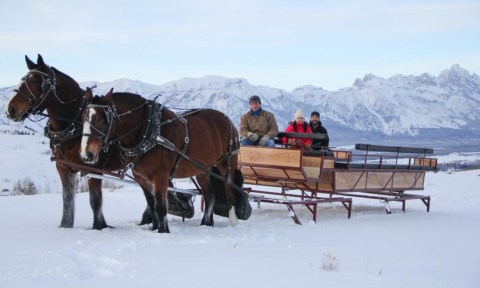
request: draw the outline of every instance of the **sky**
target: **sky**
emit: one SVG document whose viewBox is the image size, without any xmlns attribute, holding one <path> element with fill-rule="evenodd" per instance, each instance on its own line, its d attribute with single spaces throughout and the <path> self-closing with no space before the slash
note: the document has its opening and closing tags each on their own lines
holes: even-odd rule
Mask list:
<svg viewBox="0 0 480 288">
<path fill-rule="evenodd" d="M 398 74 L 417 75 L 428 73 L 435 76 L 456 63 L 471 73 L 480 74 L 480 0 L 435 1 L 425 0 L 387 1 L 375 0 L 329 1 L 245 0 L 229 1 L 215 0 L 139 1 L 109 0 L 104 1 L 2 0 L 0 16 L 0 87 L 15 86 L 27 71 L 24 59 L 25 54 L 35 61 L 38 53 L 43 56 L 46 63 L 63 71 L 79 82 L 90 81 L 106 82 L 126 78 L 159 85 L 186 77 L 202 77 L 210 75 L 247 79 L 252 85 L 264 85 L 289 91 L 307 84 L 333 91 L 352 85 L 355 80 L 369 73 L 385 78 Z"/>
</svg>

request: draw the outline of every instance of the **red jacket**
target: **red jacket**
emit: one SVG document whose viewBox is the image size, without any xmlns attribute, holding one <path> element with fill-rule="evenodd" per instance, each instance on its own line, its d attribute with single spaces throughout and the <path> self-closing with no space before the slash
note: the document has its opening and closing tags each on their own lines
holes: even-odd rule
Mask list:
<svg viewBox="0 0 480 288">
<path fill-rule="evenodd" d="M 294 122 L 288 125 L 284 132 L 288 132 L 307 133 L 312 133 L 312 131 L 309 125 L 305 123 L 306 125 L 301 124 L 301 125 L 295 121 Z M 304 145 L 309 146 L 311 145 L 312 139 L 289 138 L 289 140 L 293 140 L 293 141 L 297 140 L 301 140 L 304 144 Z M 285 137 L 283 138 L 282 139 L 282 143 L 285 144 L 287 143 L 287 138 Z M 296 125 L 296 132 L 293 125 Z M 305 131 L 304 126 L 306 126 L 306 130 Z"/>
</svg>

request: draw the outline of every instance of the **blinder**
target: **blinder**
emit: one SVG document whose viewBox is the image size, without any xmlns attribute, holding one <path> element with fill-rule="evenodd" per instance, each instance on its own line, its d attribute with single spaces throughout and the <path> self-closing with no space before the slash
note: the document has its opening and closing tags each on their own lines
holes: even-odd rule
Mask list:
<svg viewBox="0 0 480 288">
<path fill-rule="evenodd" d="M 109 136 L 113 125 L 113 120 L 117 115 L 115 107 L 116 106 L 106 105 L 88 104 L 84 111 L 82 119 L 84 123 L 88 122 L 92 130 L 93 130 L 97 133 L 82 133 L 82 136 L 90 137 L 94 137 L 98 139 L 102 144 L 101 148 L 103 149 L 105 153 L 108 152 L 108 149 L 111 144 L 109 140 Z M 92 122 L 88 118 L 90 109 L 101 109 L 105 116 L 106 120 L 108 126 L 107 131 L 103 131 L 100 129 L 94 126 Z"/>
<path fill-rule="evenodd" d="M 38 70 L 32 69 L 23 77 L 21 79 L 25 85 L 30 95 L 20 92 L 18 88 L 14 90 L 15 92 L 23 97 L 27 100 L 31 107 L 29 113 L 36 115 L 40 113 L 39 107 L 40 107 L 42 103 L 46 100 L 47 97 L 52 91 L 55 95 L 56 85 L 56 80 L 54 74 L 53 76 L 47 73 Z M 42 92 L 38 97 L 32 90 L 29 84 L 29 77 L 33 74 L 40 75 L 42 82 L 40 85 Z"/>
</svg>

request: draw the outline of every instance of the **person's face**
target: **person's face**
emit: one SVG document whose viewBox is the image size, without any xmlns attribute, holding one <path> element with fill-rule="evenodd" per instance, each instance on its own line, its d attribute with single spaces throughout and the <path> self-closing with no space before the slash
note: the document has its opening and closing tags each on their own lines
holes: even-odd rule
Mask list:
<svg viewBox="0 0 480 288">
<path fill-rule="evenodd" d="M 317 115 L 313 115 L 312 117 L 311 115 L 310 122 L 313 124 L 317 124 L 319 121 L 319 117 Z"/>
<path fill-rule="evenodd" d="M 259 102 L 255 101 L 251 101 L 250 104 L 250 109 L 255 112 L 261 107 L 261 104 Z"/>
<path fill-rule="evenodd" d="M 298 117 L 294 120 L 298 123 L 301 124 L 303 124 L 305 121 L 304 117 Z"/>
</svg>

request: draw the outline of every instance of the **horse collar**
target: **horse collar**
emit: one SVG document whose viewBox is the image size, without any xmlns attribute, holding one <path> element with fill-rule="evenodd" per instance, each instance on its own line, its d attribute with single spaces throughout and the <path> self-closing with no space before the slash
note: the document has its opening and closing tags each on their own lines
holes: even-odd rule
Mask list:
<svg viewBox="0 0 480 288">
<path fill-rule="evenodd" d="M 127 148 L 122 146 L 120 142 L 118 142 L 119 147 L 123 153 L 124 157 L 135 157 L 136 160 L 142 155 L 146 153 L 154 147 L 157 143 L 156 139 L 159 135 L 160 137 L 161 129 L 160 121 L 161 117 L 161 113 L 163 109 L 162 105 L 153 101 L 148 101 L 148 109 L 145 119 L 147 119 L 142 131 L 141 135 L 141 141 L 135 147 L 131 148 Z"/>
</svg>

